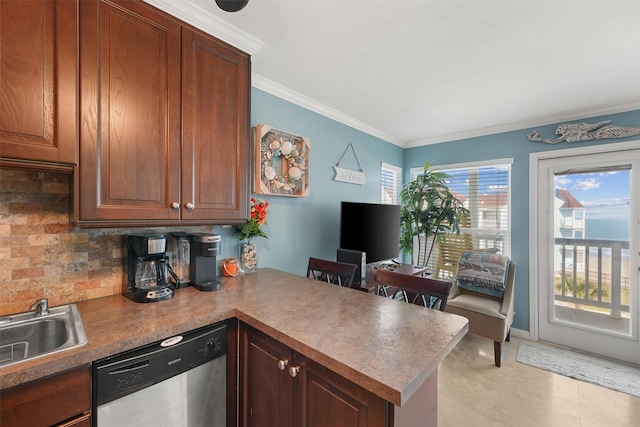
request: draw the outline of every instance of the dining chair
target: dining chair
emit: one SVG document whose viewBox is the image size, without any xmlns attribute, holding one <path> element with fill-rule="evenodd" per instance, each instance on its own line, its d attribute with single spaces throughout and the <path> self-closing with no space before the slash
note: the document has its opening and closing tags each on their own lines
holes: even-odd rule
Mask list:
<svg viewBox="0 0 640 427">
<path fill-rule="evenodd" d="M 340 262 L 310 257 L 308 262 L 307 277 L 317 280 L 323 281 L 345 287 L 351 287 L 357 266 L 354 264 Z"/>
<path fill-rule="evenodd" d="M 449 293 L 453 283 L 424 276 L 418 276 L 399 273 L 384 269 L 379 268 L 376 273 L 376 277 L 377 291 L 378 295 L 390 297 L 394 299 L 401 299 L 407 302 L 442 311 L 446 309 Z"/>
</svg>

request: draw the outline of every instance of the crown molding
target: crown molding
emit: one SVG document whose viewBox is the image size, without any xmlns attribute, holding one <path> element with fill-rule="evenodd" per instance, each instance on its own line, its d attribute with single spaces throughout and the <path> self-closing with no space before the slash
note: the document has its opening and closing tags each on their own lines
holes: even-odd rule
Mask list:
<svg viewBox="0 0 640 427">
<path fill-rule="evenodd" d="M 324 116 L 405 149 L 490 135 L 533 128 L 565 122 L 632 111 L 640 109 L 640 102 L 598 109 L 586 110 L 563 116 L 549 117 L 531 121 L 517 122 L 499 126 L 490 127 L 455 133 L 412 141 L 403 141 L 340 112 L 261 76 L 253 72 L 252 77 L 252 86 L 266 92 Z"/>
<path fill-rule="evenodd" d="M 264 43 L 260 40 L 240 30 L 236 27 L 220 19 L 210 11 L 202 8 L 188 1 L 162 0 L 142 0 L 145 2 L 169 14 L 214 36 L 251 55 L 255 54 L 263 47 Z"/>
<path fill-rule="evenodd" d="M 372 127 L 339 111 L 320 103 L 297 92 L 291 90 L 277 83 L 263 77 L 255 73 L 252 73 L 252 86 L 266 92 L 297 105 L 358 130 L 398 146 L 405 148 L 405 143 L 378 129 Z"/>
<path fill-rule="evenodd" d="M 640 102 L 632 103 L 598 109 L 586 110 L 562 116 L 550 117 L 529 121 L 512 123 L 505 125 L 485 128 L 428 138 L 412 141 L 404 145 L 404 148 L 411 148 L 477 137 L 508 132 L 528 129 L 536 127 L 558 124 L 571 121 L 622 113 L 636 110 L 640 110 Z"/>
</svg>

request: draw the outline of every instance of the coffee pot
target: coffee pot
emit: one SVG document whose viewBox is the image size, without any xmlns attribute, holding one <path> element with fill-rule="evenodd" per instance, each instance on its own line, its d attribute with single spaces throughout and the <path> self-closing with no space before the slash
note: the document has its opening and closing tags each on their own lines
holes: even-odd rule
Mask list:
<svg viewBox="0 0 640 427">
<path fill-rule="evenodd" d="M 165 235 L 127 235 L 128 275 L 127 291 L 123 294 L 128 298 L 138 302 L 153 302 L 173 298 L 175 289 L 179 284 L 179 279 L 169 264 L 169 258 L 166 253 L 167 245 L 167 239 Z"/>
<path fill-rule="evenodd" d="M 190 255 L 191 247 L 190 234 L 183 232 L 171 232 L 168 237 L 168 252 L 171 266 L 178 277 L 180 281 L 179 288 L 183 288 L 190 285 Z"/>
</svg>

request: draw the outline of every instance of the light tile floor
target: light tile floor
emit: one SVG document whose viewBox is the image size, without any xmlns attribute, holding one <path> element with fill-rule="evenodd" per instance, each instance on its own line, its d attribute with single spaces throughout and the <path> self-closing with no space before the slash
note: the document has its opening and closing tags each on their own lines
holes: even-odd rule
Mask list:
<svg viewBox="0 0 640 427">
<path fill-rule="evenodd" d="M 494 367 L 493 341 L 468 334 L 441 363 L 439 370 L 438 393 L 438 427 L 483 427 L 487 426 L 502 427 L 575 427 L 640 427 L 640 398 L 632 396 L 525 365 L 515 361 L 518 339 L 512 337 L 511 342 L 503 344 L 503 359 L 501 368 Z"/>
</svg>

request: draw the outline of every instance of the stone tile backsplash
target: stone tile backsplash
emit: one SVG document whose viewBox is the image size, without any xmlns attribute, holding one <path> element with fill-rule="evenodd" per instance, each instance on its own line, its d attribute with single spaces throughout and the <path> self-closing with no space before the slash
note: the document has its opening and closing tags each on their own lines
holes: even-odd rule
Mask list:
<svg viewBox="0 0 640 427">
<path fill-rule="evenodd" d="M 27 311 L 37 299 L 44 297 L 54 306 L 121 293 L 126 287 L 125 249 L 123 243 L 123 234 L 151 232 L 155 233 L 181 230 L 177 228 L 166 229 L 157 228 L 81 229 L 70 224 L 70 211 L 72 176 L 64 174 L 0 168 L 0 315 Z M 213 227 L 189 227 L 188 231 L 213 231 Z"/>
</svg>

